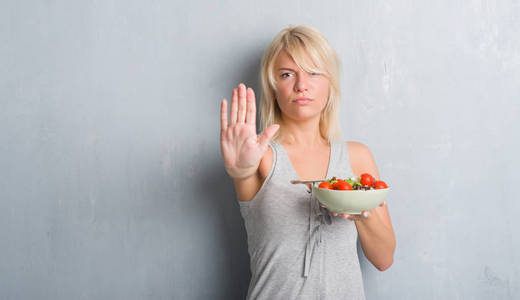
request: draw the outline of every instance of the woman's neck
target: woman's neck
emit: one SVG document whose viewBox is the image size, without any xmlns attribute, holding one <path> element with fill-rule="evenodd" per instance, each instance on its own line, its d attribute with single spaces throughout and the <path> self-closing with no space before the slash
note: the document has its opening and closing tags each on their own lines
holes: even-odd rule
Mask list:
<svg viewBox="0 0 520 300">
<path fill-rule="evenodd" d="M 319 122 L 309 122 L 296 124 L 294 123 L 289 123 L 285 122 L 281 128 L 283 128 L 283 138 L 281 143 L 288 146 L 292 147 L 305 149 L 310 150 L 328 145 L 329 143 L 321 134 L 319 126 Z"/>
</svg>

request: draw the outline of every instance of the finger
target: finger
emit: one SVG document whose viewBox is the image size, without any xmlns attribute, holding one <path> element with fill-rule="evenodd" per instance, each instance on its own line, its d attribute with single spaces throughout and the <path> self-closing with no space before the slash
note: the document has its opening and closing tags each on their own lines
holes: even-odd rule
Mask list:
<svg viewBox="0 0 520 300">
<path fill-rule="evenodd" d="M 260 137 L 259 142 L 262 148 L 262 149 L 266 149 L 267 145 L 278 129 L 279 129 L 280 125 L 276 124 L 273 124 L 264 130 L 264 131 Z"/>
<path fill-rule="evenodd" d="M 378 206 L 382 207 L 386 206 L 386 200 L 385 200 Z"/>
<path fill-rule="evenodd" d="M 240 84 L 239 86 L 238 95 L 238 114 L 237 123 L 243 123 L 245 122 L 246 112 L 246 104 L 247 100 L 246 93 L 246 88 L 244 84 Z"/>
<path fill-rule="evenodd" d="M 346 219 L 351 219 L 352 217 L 352 215 L 348 214 L 343 214 L 343 218 Z"/>
<path fill-rule="evenodd" d="M 370 216 L 370 212 L 368 211 L 363 211 L 362 214 L 363 219 L 364 218 L 368 218 Z"/>
<path fill-rule="evenodd" d="M 221 102 L 221 133 L 224 133 L 227 129 L 228 125 L 227 108 L 227 100 L 225 99 L 224 98 Z"/>
<path fill-rule="evenodd" d="M 236 87 L 233 91 L 232 97 L 231 108 L 230 114 L 231 126 L 235 125 L 237 123 L 237 119 L 238 101 L 238 96 Z"/>
<path fill-rule="evenodd" d="M 249 124 L 256 126 L 256 103 L 255 96 L 254 92 L 252 88 L 248 88 L 247 91 L 247 108 L 246 123 Z"/>
</svg>

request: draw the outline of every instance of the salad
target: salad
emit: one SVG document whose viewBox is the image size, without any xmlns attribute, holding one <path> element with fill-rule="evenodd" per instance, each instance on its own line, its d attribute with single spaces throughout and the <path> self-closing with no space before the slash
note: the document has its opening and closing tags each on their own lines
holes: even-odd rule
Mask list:
<svg viewBox="0 0 520 300">
<path fill-rule="evenodd" d="M 318 188 L 337 190 L 365 190 L 384 189 L 388 188 L 387 184 L 381 180 L 376 180 L 370 173 L 364 173 L 359 176 L 355 176 L 350 178 L 344 179 L 340 179 L 333 177 L 324 181 L 319 184 Z"/>
</svg>

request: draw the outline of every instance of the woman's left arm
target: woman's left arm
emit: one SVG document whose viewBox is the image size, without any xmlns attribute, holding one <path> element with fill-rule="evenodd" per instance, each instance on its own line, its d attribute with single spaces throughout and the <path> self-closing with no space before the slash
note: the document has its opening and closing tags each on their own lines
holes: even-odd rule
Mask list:
<svg viewBox="0 0 520 300">
<path fill-rule="evenodd" d="M 383 204 L 369 211 L 365 212 L 365 216 L 357 216 L 351 215 L 347 217 L 355 222 L 364 254 L 367 258 L 378 270 L 383 271 L 389 268 L 393 262 L 396 243 L 394 232 L 385 199 Z M 369 148 L 365 144 L 350 141 L 349 145 L 351 157 L 351 163 L 354 174 L 358 176 L 363 173 L 368 173 L 374 176 L 378 180 L 380 179 L 378 170 L 373 156 Z"/>
</svg>

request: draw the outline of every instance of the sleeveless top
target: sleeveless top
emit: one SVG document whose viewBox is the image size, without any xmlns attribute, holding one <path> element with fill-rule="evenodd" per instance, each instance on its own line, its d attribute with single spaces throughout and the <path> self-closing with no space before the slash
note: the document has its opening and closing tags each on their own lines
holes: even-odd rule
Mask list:
<svg viewBox="0 0 520 300">
<path fill-rule="evenodd" d="M 357 253 L 357 243 L 358 233 L 354 222 L 340 217 L 333 217 L 327 209 L 320 207 L 316 197 L 305 184 L 291 184 L 290 180 L 299 179 L 283 146 L 275 141 L 270 141 L 269 145 L 273 150 L 273 164 L 258 193 L 248 202 L 239 201 L 240 211 L 246 228 L 250 261 L 251 279 L 248 290 L 247 299 L 263 300 L 284 299 L 312 300 L 321 299 L 325 300 L 344 299 L 365 299 L 363 283 L 359 260 Z M 329 164 L 326 177 L 348 178 L 353 176 L 349 158 L 348 148 L 345 142 L 331 142 Z"/>
</svg>

